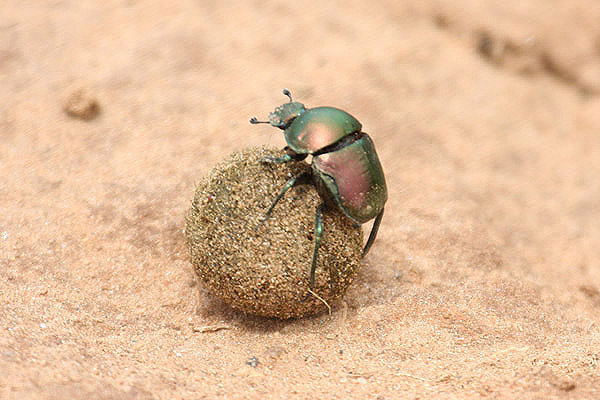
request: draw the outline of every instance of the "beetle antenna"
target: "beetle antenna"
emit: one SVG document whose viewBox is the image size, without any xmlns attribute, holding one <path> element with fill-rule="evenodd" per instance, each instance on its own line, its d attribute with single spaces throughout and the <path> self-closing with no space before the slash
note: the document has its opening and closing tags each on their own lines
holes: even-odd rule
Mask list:
<svg viewBox="0 0 600 400">
<path fill-rule="evenodd" d="M 283 89 L 283 94 L 289 98 L 291 103 L 292 101 L 293 103 L 292 97 L 290 91 L 286 88 Z"/>
<path fill-rule="evenodd" d="M 251 117 L 249 121 L 252 124 L 259 124 L 263 123 L 268 124 L 271 122 L 267 121 L 260 121 L 255 117 Z"/>
</svg>

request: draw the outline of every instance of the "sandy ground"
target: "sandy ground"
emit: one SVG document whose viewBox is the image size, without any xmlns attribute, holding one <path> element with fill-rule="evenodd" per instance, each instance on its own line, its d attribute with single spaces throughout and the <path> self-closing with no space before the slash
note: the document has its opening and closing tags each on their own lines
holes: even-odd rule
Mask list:
<svg viewBox="0 0 600 400">
<path fill-rule="evenodd" d="M 520 398 L 527 399 L 600 398 L 600 6 L 596 0 L 463 1 L 349 1 L 339 5 L 322 2 L 115 0 L 102 2 L 2 0 L 0 8 L 0 399 L 355 398 Z M 248 116 L 262 117 L 284 101 L 283 86 L 308 106 L 333 105 L 351 111 L 374 139 L 387 176 L 389 197 L 379 237 L 345 299 L 334 304 L 333 314 L 286 322 L 242 315 L 209 296 L 194 276 L 183 237 L 184 221 L 197 182 L 225 155 L 246 146 L 285 144 L 276 128 L 248 125 Z"/>
</svg>

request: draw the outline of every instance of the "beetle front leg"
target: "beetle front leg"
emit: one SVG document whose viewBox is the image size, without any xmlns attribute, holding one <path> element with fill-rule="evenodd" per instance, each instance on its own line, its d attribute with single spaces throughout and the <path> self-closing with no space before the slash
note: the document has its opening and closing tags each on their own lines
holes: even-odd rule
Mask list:
<svg viewBox="0 0 600 400">
<path fill-rule="evenodd" d="M 287 153 L 280 157 L 278 157 L 266 156 L 260 159 L 261 164 L 262 163 L 278 163 L 276 164 L 289 162 L 293 160 L 292 156 Z"/>
<path fill-rule="evenodd" d="M 384 209 L 381 210 L 381 211 L 376 217 L 374 222 L 368 239 L 363 251 L 362 257 L 365 257 L 374 241 L 377 235 L 379 227 L 381 223 L 384 211 Z"/>
<path fill-rule="evenodd" d="M 286 153 L 279 157 L 266 156 L 260 159 L 260 163 L 284 163 L 292 161 L 301 161 L 305 159 L 309 154 L 299 154 L 290 149 L 287 145 L 284 149 Z"/>
</svg>

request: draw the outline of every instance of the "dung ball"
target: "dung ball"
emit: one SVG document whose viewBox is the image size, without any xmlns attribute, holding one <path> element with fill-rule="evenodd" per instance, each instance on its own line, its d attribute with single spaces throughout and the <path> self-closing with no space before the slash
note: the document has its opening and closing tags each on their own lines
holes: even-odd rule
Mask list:
<svg viewBox="0 0 600 400">
<path fill-rule="evenodd" d="M 194 269 L 208 290 L 231 306 L 249 314 L 284 319 L 301 317 L 321 312 L 327 308 L 323 301 L 329 303 L 342 296 L 355 277 L 360 266 L 362 250 L 362 231 L 336 207 L 326 207 L 323 216 L 323 232 L 317 262 L 313 291 L 317 296 L 310 293 L 309 280 L 314 247 L 315 213 L 322 200 L 313 185 L 302 185 L 291 188 L 275 207 L 269 218 L 265 220 L 265 213 L 290 178 L 311 170 L 307 162 L 261 163 L 260 159 L 266 156 L 280 157 L 283 151 L 262 147 L 241 150 L 232 154 L 212 170 L 197 187 L 186 220 L 186 240 Z"/>
</svg>

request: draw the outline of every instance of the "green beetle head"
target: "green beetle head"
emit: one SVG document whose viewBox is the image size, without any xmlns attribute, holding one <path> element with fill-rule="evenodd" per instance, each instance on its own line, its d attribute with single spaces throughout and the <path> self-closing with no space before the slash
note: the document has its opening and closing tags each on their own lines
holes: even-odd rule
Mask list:
<svg viewBox="0 0 600 400">
<path fill-rule="evenodd" d="M 293 101 L 290 93 L 288 89 L 284 89 L 283 94 L 287 96 L 291 100 L 287 103 L 284 103 L 269 114 L 269 121 L 259 121 L 255 118 L 251 118 L 250 121 L 253 124 L 264 123 L 268 123 L 283 130 L 287 129 L 294 119 L 303 113 L 306 109 L 302 103 Z"/>
<path fill-rule="evenodd" d="M 274 111 L 269 114 L 269 123 L 273 126 L 277 127 L 284 130 L 290 125 L 293 120 L 306 110 L 304 104 L 297 102 L 289 102 L 277 107 Z"/>
</svg>

